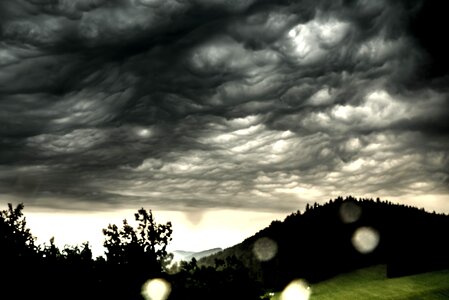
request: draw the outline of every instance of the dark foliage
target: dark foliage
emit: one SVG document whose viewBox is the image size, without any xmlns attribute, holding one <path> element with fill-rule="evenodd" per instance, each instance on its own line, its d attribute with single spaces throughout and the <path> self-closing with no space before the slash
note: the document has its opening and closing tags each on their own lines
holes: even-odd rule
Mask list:
<svg viewBox="0 0 449 300">
<path fill-rule="evenodd" d="M 338 198 L 323 205 L 307 205 L 305 213 L 298 211 L 286 217 L 284 221 L 273 221 L 271 225 L 240 244 L 199 261 L 193 260 L 167 268 L 172 256 L 165 250 L 171 240 L 172 228 L 171 223 L 159 224 L 155 222 L 152 212 L 141 208 L 135 215 L 136 229 L 124 220 L 121 228 L 113 224 L 104 229 L 106 254 L 94 260 L 88 242 L 78 246 L 69 246 L 59 249 L 51 238 L 49 244 L 35 245 L 35 239 L 27 227 L 22 204 L 15 207 L 8 205 L 8 209 L 0 212 L 0 264 L 4 279 L 0 285 L 2 299 L 143 299 L 141 292 L 143 284 L 150 278 L 163 278 L 172 285 L 169 300 L 226 299 L 258 299 L 268 291 L 281 289 L 294 278 L 303 278 L 311 282 L 317 282 L 340 273 L 375 264 L 387 264 L 387 275 L 391 277 L 406 275 L 449 267 L 449 246 L 447 233 L 449 229 L 449 215 L 429 213 L 421 209 L 371 199 Z M 368 251 L 362 251 L 354 246 L 354 234 L 361 228 L 368 228 L 377 234 L 378 242 Z M 255 244 L 262 238 L 267 238 L 277 245 L 274 257 L 260 262 L 255 256 Z"/>
<path fill-rule="evenodd" d="M 2 268 L 2 274 L 7 279 L 1 283 L 2 292 L 1 299 L 142 299 L 141 292 L 142 285 L 150 278 L 161 277 L 164 267 L 170 259 L 170 255 L 166 251 L 166 247 L 171 238 L 171 223 L 159 224 L 155 222 L 151 211 L 139 210 L 135 215 L 138 226 L 135 230 L 124 220 L 122 229 L 118 229 L 116 225 L 110 225 L 104 231 L 105 237 L 106 259 L 101 257 L 93 260 L 90 246 L 87 242 L 79 246 L 65 246 L 61 251 L 51 239 L 48 245 L 36 246 L 30 231 L 26 226 L 26 220 L 22 211 L 24 207 L 22 203 L 15 208 L 8 204 L 8 210 L 0 212 L 0 256 Z"/>
<path fill-rule="evenodd" d="M 34 239 L 30 231 L 26 226 L 26 219 L 23 214 L 22 211 L 24 207 L 23 204 L 19 204 L 15 209 L 11 204 L 8 204 L 8 209 L 0 212 L 0 239 L 2 247 L 0 249 L 0 256 L 8 262 L 14 264 L 19 260 L 21 261 L 31 259 L 35 253 Z"/>
<path fill-rule="evenodd" d="M 139 300 L 142 285 L 150 278 L 157 278 L 162 276 L 163 269 L 171 261 L 171 256 L 167 253 L 166 248 L 171 239 L 172 229 L 171 223 L 161 224 L 156 224 L 151 210 L 147 211 L 142 208 L 135 215 L 135 220 L 139 223 L 136 230 L 124 219 L 122 228 L 120 229 L 115 225 L 109 225 L 103 232 L 105 236 L 106 260 L 102 267 L 104 286 L 103 291 L 109 297 L 115 298 L 120 295 L 123 298 L 133 297 Z"/>
<path fill-rule="evenodd" d="M 236 299 L 259 300 L 262 293 L 262 289 L 261 285 L 250 278 L 248 269 L 238 260 L 234 257 L 229 257 L 224 261 L 216 261 L 215 266 L 205 267 L 199 267 L 195 259 L 193 259 L 189 262 L 183 262 L 178 273 L 171 277 L 173 284 L 173 290 L 169 299 L 173 300 L 182 299 L 188 300 L 207 299 L 225 300 L 232 299 Z"/>
</svg>

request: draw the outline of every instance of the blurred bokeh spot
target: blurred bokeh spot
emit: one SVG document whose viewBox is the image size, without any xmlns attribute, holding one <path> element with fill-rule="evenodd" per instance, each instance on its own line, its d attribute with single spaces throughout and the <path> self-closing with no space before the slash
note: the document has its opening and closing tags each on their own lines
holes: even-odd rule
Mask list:
<svg viewBox="0 0 449 300">
<path fill-rule="evenodd" d="M 352 243 L 356 250 L 364 254 L 372 252 L 377 246 L 379 242 L 379 235 L 378 231 L 370 227 L 359 227 L 354 233 L 352 239 Z"/>
<path fill-rule="evenodd" d="M 168 297 L 171 291 L 171 287 L 170 283 L 163 279 L 157 278 L 155 279 L 151 279 L 149 280 L 143 285 L 142 290 L 142 296 L 147 300 L 166 300 Z"/>
<path fill-rule="evenodd" d="M 360 217 L 362 212 L 361 209 L 356 203 L 352 202 L 344 202 L 340 207 L 339 211 L 342 222 L 347 223 L 353 223 L 357 221 Z"/>
<path fill-rule="evenodd" d="M 259 261 L 267 261 L 272 259 L 276 254 L 278 249 L 277 244 L 276 242 L 271 239 L 266 237 L 262 237 L 255 242 L 253 247 L 253 251 L 256 257 Z"/>
<path fill-rule="evenodd" d="M 308 300 L 310 297 L 311 293 L 311 289 L 307 282 L 301 279 L 297 279 L 293 281 L 282 291 L 281 295 L 280 300 Z"/>
</svg>

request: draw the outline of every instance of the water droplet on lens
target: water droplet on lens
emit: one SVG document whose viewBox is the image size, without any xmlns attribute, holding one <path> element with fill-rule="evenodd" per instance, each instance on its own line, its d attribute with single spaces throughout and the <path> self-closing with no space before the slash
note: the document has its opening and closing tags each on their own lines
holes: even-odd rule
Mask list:
<svg viewBox="0 0 449 300">
<path fill-rule="evenodd" d="M 253 251 L 257 259 L 261 261 L 266 261 L 270 260 L 276 255 L 278 247 L 277 248 L 277 243 L 271 239 L 266 237 L 262 237 L 255 242 L 253 247 Z"/>
<path fill-rule="evenodd" d="M 362 212 L 361 208 L 355 203 L 353 202 L 344 202 L 340 207 L 339 213 L 340 213 L 341 220 L 345 223 L 353 223 L 357 221 L 360 217 Z"/>
<path fill-rule="evenodd" d="M 361 227 L 356 230 L 353 235 L 352 239 L 352 243 L 356 250 L 360 252 L 361 253 L 366 254 L 372 252 L 377 246 L 379 242 L 379 233 L 374 229 L 370 227 Z"/>
<path fill-rule="evenodd" d="M 149 280 L 143 285 L 141 295 L 147 300 L 166 300 L 168 297 L 171 291 L 171 285 L 166 280 L 158 278 Z"/>
<path fill-rule="evenodd" d="M 310 297 L 311 293 L 311 289 L 309 285 L 304 280 L 300 279 L 297 279 L 293 281 L 282 291 L 280 298 L 280 300 L 308 300 Z"/>
</svg>

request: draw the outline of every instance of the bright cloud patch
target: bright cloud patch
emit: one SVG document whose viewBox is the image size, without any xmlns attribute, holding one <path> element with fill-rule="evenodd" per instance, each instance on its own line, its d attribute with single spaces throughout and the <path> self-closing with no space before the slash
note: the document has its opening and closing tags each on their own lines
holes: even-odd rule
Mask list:
<svg viewBox="0 0 449 300">
<path fill-rule="evenodd" d="M 286 43 L 281 47 L 282 51 L 291 56 L 296 57 L 299 63 L 314 63 L 324 58 L 328 50 L 338 45 L 344 38 L 349 28 L 348 24 L 337 20 L 314 20 L 304 24 L 299 24 L 293 27 L 288 33 L 286 39 Z"/>
</svg>

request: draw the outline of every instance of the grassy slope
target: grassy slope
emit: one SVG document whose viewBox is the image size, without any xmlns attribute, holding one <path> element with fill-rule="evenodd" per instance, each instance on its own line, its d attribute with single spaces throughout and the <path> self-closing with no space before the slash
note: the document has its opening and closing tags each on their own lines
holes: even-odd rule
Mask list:
<svg viewBox="0 0 449 300">
<path fill-rule="evenodd" d="M 449 270 L 433 272 L 404 277 L 391 279 L 385 278 L 385 266 L 377 266 L 355 271 L 347 274 L 343 274 L 328 280 L 312 285 L 312 295 L 309 300 L 338 299 L 393 299 L 397 300 L 402 299 L 449 299 Z M 276 300 L 280 299 L 279 294 L 271 299 Z"/>
</svg>

